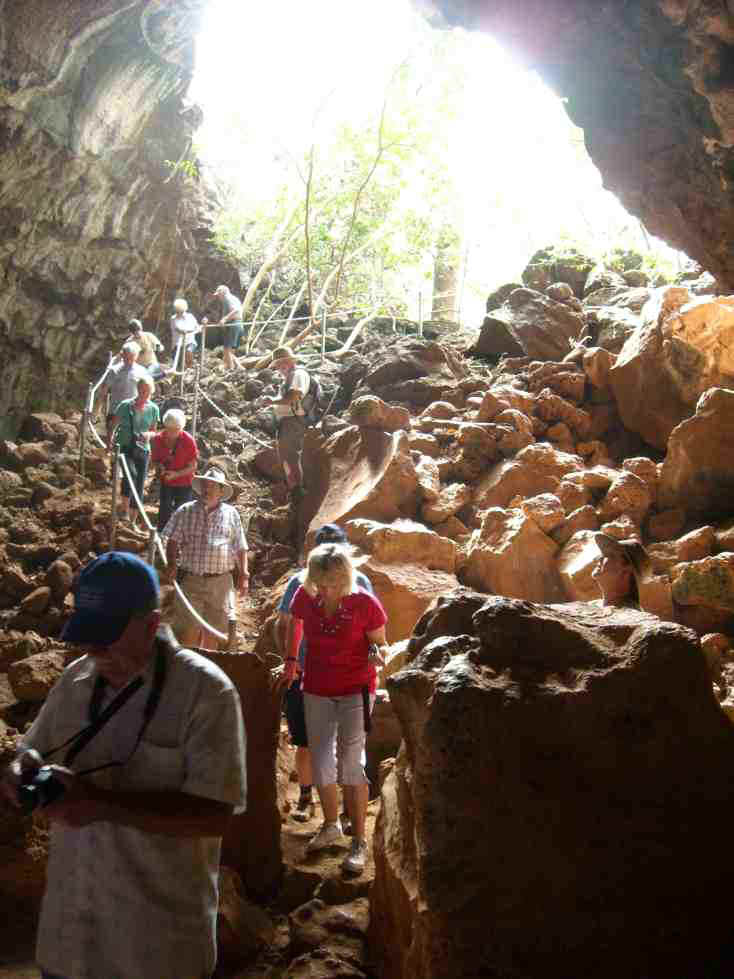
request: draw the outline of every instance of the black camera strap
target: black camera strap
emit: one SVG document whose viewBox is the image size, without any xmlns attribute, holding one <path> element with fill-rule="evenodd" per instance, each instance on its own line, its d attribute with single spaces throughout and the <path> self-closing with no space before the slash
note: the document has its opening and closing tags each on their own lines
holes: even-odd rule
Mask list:
<svg viewBox="0 0 734 979">
<path fill-rule="evenodd" d="M 74 760 L 116 713 L 120 711 L 125 705 L 144 684 L 143 676 L 139 676 L 123 688 L 102 711 L 101 706 L 107 682 L 101 677 L 96 678 L 89 707 L 90 723 L 61 744 L 43 755 L 45 760 L 68 745 L 71 745 L 64 758 L 64 764 L 69 768 Z M 143 711 L 143 720 L 134 745 L 132 749 L 124 760 L 111 762 L 76 774 L 88 774 L 103 768 L 125 765 L 136 751 L 151 720 L 159 704 L 166 676 L 166 663 L 164 651 L 159 649 L 156 654 L 152 686 Z"/>
</svg>

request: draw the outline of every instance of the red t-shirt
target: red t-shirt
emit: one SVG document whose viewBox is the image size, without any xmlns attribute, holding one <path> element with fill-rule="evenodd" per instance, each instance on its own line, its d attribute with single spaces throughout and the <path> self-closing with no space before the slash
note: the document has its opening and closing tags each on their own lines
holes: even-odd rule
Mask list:
<svg viewBox="0 0 734 979">
<path fill-rule="evenodd" d="M 318 596 L 312 598 L 303 587 L 299 587 L 290 606 L 290 615 L 303 620 L 303 630 L 307 645 L 303 683 L 304 692 L 320 696 L 335 697 L 359 693 L 366 684 L 373 693 L 376 688 L 376 668 L 368 663 L 369 643 L 365 633 L 379 628 L 386 623 L 387 617 L 381 604 L 374 596 L 362 591 L 345 596 L 335 614 L 329 618 L 325 617 L 323 602 Z"/>
<path fill-rule="evenodd" d="M 173 445 L 168 442 L 163 431 L 159 433 L 151 440 L 151 463 L 163 465 L 166 470 L 178 470 L 182 469 L 198 458 L 198 449 L 195 441 L 189 433 L 182 430 Z M 194 477 L 195 471 L 192 471 L 189 475 L 166 481 L 167 486 L 190 486 Z"/>
</svg>

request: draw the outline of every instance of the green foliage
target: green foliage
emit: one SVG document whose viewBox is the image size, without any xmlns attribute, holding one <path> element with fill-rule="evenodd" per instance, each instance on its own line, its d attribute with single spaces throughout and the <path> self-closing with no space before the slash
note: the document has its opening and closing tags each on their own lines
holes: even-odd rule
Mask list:
<svg viewBox="0 0 734 979">
<path fill-rule="evenodd" d="M 384 94 L 384 100 L 363 122 L 343 121 L 328 133 L 319 131 L 316 121 L 313 146 L 300 152 L 280 151 L 276 163 L 279 177 L 267 199 L 258 198 L 252 187 L 230 186 L 226 206 L 216 222 L 214 243 L 254 273 L 266 258 L 286 220 L 289 231 L 305 223 L 305 190 L 310 154 L 314 155 L 309 207 L 310 262 L 315 295 L 345 253 L 345 271 L 336 297 L 336 277 L 326 298 L 340 308 L 364 305 L 402 314 L 406 303 L 381 305 L 381 299 L 398 294 L 407 280 L 429 274 L 434 248 L 442 247 L 439 238 L 456 222 L 457 194 L 449 178 L 446 151 L 455 114 L 456 94 L 463 82 L 460 64 L 448 34 L 428 34 L 425 46 L 396 69 Z M 296 291 L 305 278 L 305 233 L 294 237 L 285 255 L 277 262 L 275 299 Z M 454 233 L 457 251 L 461 235 Z"/>
<path fill-rule="evenodd" d="M 198 182 L 200 178 L 200 173 L 198 163 L 195 159 L 182 159 L 178 161 L 165 160 L 164 164 L 171 169 L 171 177 L 175 177 L 179 175 L 183 178 L 192 182 Z"/>
</svg>

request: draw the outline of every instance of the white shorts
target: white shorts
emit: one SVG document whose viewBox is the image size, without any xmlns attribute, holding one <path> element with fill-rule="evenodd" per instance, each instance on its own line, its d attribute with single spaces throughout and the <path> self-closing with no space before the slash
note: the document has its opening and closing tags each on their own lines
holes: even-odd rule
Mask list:
<svg viewBox="0 0 734 979">
<path fill-rule="evenodd" d="M 304 704 L 308 745 L 310 749 L 314 784 L 320 786 L 338 783 L 342 785 L 362 785 L 368 782 L 365 772 L 365 753 L 366 733 L 364 727 L 363 698 L 361 693 L 337 697 L 326 697 L 304 693 Z M 369 702 L 371 711 L 376 696 L 370 693 Z"/>
</svg>

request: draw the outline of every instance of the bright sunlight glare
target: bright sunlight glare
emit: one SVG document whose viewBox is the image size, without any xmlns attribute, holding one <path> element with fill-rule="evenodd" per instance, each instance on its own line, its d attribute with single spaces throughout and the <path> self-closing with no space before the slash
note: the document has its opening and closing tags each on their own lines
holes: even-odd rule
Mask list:
<svg viewBox="0 0 734 979">
<path fill-rule="evenodd" d="M 198 135 L 198 155 L 206 166 L 261 200 L 268 198 L 282 157 L 304 153 L 312 142 L 329 142 L 331 128 L 344 121 L 356 126 L 378 111 L 390 78 L 405 59 L 426 57 L 426 40 L 433 30 L 407 0 L 273 0 L 263 5 L 242 4 L 241 0 L 210 0 L 197 45 L 197 69 L 190 95 L 204 110 L 205 121 Z M 487 292 L 502 282 L 516 280 L 533 250 L 565 239 L 600 254 L 623 228 L 638 235 L 640 247 L 644 239 L 638 223 L 602 185 L 601 177 L 585 152 L 582 133 L 567 118 L 560 98 L 549 90 L 536 75 L 522 68 L 488 35 L 456 31 L 464 81 L 447 148 L 448 171 L 462 209 L 467 315 L 480 316 Z M 430 84 L 431 64 L 425 64 L 426 80 Z"/>
</svg>

